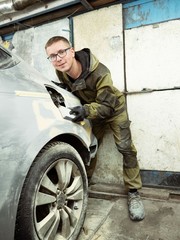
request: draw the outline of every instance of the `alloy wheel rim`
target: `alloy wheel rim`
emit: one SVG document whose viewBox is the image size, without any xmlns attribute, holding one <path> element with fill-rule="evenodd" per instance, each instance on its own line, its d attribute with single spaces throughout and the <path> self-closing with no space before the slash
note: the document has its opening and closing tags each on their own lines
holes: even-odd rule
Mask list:
<svg viewBox="0 0 180 240">
<path fill-rule="evenodd" d="M 66 159 L 59 159 L 49 167 L 43 175 L 40 183 L 37 190 L 35 198 L 34 213 L 34 220 L 36 232 L 40 239 L 56 239 L 60 240 L 67 239 L 71 236 L 77 224 L 80 217 L 83 206 L 83 183 L 81 174 L 78 168 L 74 162 L 70 160 Z"/>
</svg>

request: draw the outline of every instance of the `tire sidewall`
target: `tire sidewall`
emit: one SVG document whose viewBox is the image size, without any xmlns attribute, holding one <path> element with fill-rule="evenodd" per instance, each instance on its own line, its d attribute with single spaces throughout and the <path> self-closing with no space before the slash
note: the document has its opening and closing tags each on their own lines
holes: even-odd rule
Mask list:
<svg viewBox="0 0 180 240">
<path fill-rule="evenodd" d="M 68 240 L 75 240 L 78 236 L 84 221 L 85 216 L 87 207 L 88 191 L 87 181 L 87 177 L 84 165 L 80 156 L 78 153 L 70 144 L 56 142 L 49 145 L 42 150 L 33 163 L 26 178 L 20 200 L 18 222 L 20 227 L 23 223 L 23 231 L 21 228 L 21 233 L 16 240 L 23 239 L 20 237 L 25 237 L 29 240 L 39 240 L 35 229 L 34 218 L 34 212 L 35 200 L 39 185 L 44 175 L 48 168 L 58 160 L 62 158 L 63 159 L 68 159 L 72 161 L 78 168 L 81 174 L 82 179 L 83 183 L 83 202 L 81 214 L 75 229 L 73 233 Z"/>
</svg>

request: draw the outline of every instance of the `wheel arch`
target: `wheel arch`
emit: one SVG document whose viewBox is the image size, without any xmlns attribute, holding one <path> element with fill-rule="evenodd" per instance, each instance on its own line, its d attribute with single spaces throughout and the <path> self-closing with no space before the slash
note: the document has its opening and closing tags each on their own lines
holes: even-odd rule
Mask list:
<svg viewBox="0 0 180 240">
<path fill-rule="evenodd" d="M 74 133 L 67 131 L 66 133 L 62 132 L 56 125 L 56 128 L 54 128 L 53 134 L 49 134 L 50 129 L 47 130 L 40 134 L 36 140 L 37 141 L 33 141 L 33 144 L 30 144 L 27 150 L 23 155 L 20 163 L 21 167 L 16 169 L 19 173 L 19 175 L 18 173 L 19 178 L 15 179 L 13 185 L 16 189 L 16 194 L 14 197 L 12 206 L 14 213 L 16 212 L 23 185 L 24 185 L 25 177 L 27 175 L 32 164 L 39 154 L 44 147 L 53 142 L 57 142 L 57 141 L 66 143 L 70 144 L 73 148 L 75 148 L 78 153 L 81 157 L 84 164 L 86 164 L 90 161 L 90 157 L 91 157 L 89 148 L 87 140 L 87 136 L 83 136 L 83 133 L 86 134 L 85 130 Z M 13 222 L 14 223 L 10 223 L 15 225 L 15 218 Z"/>
<path fill-rule="evenodd" d="M 85 148 L 85 146 L 79 138 L 77 138 L 77 136 L 70 134 L 61 134 L 57 136 L 50 140 L 47 144 L 50 144 L 48 143 L 56 141 L 63 142 L 70 144 L 73 148 L 75 148 L 81 157 L 85 165 L 89 163 L 90 159 L 90 152 L 86 146 Z"/>
</svg>

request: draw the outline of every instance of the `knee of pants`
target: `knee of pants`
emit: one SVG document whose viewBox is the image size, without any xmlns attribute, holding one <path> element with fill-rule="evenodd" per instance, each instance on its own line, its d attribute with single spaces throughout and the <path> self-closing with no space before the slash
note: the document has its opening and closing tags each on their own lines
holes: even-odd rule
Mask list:
<svg viewBox="0 0 180 240">
<path fill-rule="evenodd" d="M 123 156 L 123 166 L 126 168 L 135 168 L 137 165 L 137 156 L 136 158 L 137 153 L 135 148 L 132 144 L 132 141 L 127 141 L 129 142 L 121 142 L 121 143 L 117 145 L 118 150 Z"/>
<path fill-rule="evenodd" d="M 123 155 L 123 167 L 126 168 L 136 168 L 138 164 L 136 154 L 134 153 L 130 155 Z"/>
<path fill-rule="evenodd" d="M 130 125 L 130 121 L 125 121 L 127 122 L 123 122 L 119 124 L 119 131 L 120 129 L 119 136 L 120 134 L 119 139 L 118 143 L 117 141 L 116 144 L 117 146 L 119 151 L 127 151 L 131 149 L 132 142 L 131 135 Z"/>
<path fill-rule="evenodd" d="M 122 152 L 127 152 L 131 151 L 132 140 L 130 139 L 124 139 L 126 140 L 122 140 L 119 144 L 116 144 L 117 148 L 118 148 L 119 152 L 124 153 Z"/>
</svg>

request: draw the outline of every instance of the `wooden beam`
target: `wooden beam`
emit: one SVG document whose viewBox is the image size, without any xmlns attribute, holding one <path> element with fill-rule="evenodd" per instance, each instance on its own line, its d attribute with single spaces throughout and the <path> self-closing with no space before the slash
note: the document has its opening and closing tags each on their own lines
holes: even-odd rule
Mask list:
<svg viewBox="0 0 180 240">
<path fill-rule="evenodd" d="M 88 10 L 93 10 L 93 8 L 91 4 L 86 0 L 80 0 L 80 1 L 84 7 Z"/>
</svg>

